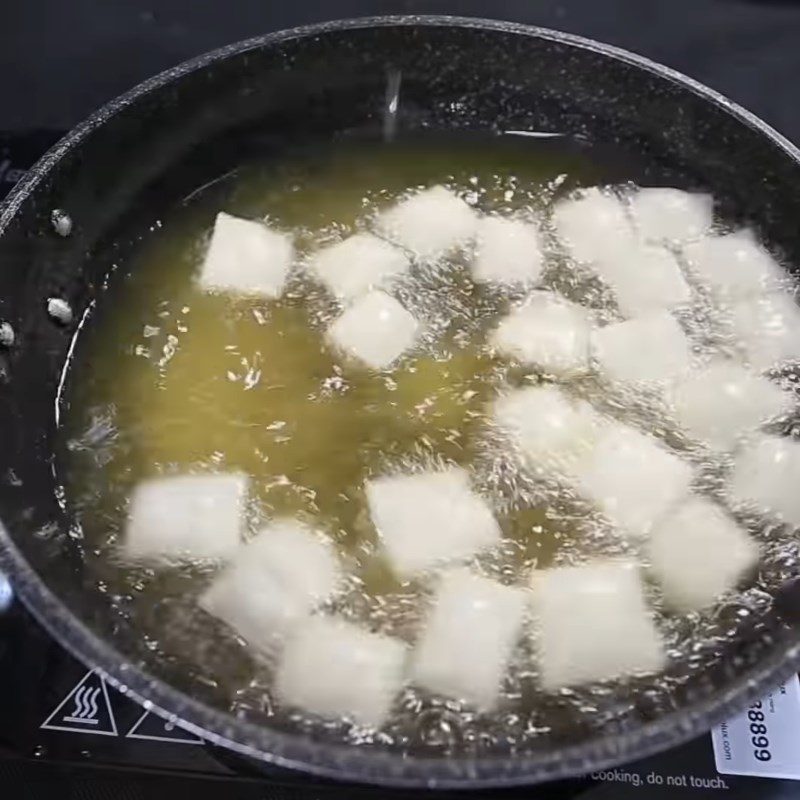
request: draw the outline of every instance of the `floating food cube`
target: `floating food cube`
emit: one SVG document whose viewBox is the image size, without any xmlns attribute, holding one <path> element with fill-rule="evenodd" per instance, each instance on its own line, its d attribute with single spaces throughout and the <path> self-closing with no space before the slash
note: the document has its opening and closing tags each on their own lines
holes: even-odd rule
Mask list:
<svg viewBox="0 0 800 800">
<path fill-rule="evenodd" d="M 583 308 L 552 292 L 538 291 L 532 293 L 524 305 L 510 312 L 500 323 L 491 336 L 491 345 L 502 355 L 517 360 L 524 365 L 537 367 L 546 373 L 562 376 L 569 376 L 587 372 L 589 365 L 589 344 L 590 324 L 588 312 Z"/>
<path fill-rule="evenodd" d="M 477 218 L 473 209 L 454 193 L 442 186 L 435 186 L 411 196 L 380 214 L 377 220 L 378 231 L 388 239 L 406 248 L 422 259 L 436 258 L 456 247 L 468 243 L 474 236 Z"/>
<path fill-rule="evenodd" d="M 606 377 L 615 382 L 666 381 L 688 371 L 691 359 L 690 344 L 682 328 L 668 312 L 661 312 L 605 326 L 592 333 L 592 349 L 601 371 Z"/>
<path fill-rule="evenodd" d="M 661 670 L 665 663 L 665 654 L 660 635 L 645 604 L 638 566 L 630 561 L 596 561 L 584 566 L 573 566 L 534 571 L 532 581 L 534 619 L 537 651 L 542 685 L 548 691 Z"/>
<path fill-rule="evenodd" d="M 181 561 L 229 558 L 240 545 L 248 482 L 244 475 L 232 474 L 185 475 L 151 479 L 141 483 L 136 487 L 131 497 L 122 551 L 125 558 L 130 560 Z"/>
<path fill-rule="evenodd" d="M 782 277 L 782 270 L 776 261 L 760 246 L 751 230 L 742 230 L 718 236 L 708 235 L 684 247 L 685 256 L 701 281 L 705 283 L 721 298 L 731 300 L 742 298 L 776 288 Z"/>
<path fill-rule="evenodd" d="M 767 421 L 787 414 L 794 406 L 793 396 L 768 380 L 733 362 L 717 361 L 685 377 L 674 386 L 670 393 L 676 421 L 689 436 L 716 449 L 727 450 L 732 448 L 740 438 L 749 434 Z"/>
<path fill-rule="evenodd" d="M 562 200 L 557 203 L 553 212 L 553 219 L 558 237 L 572 255 L 578 261 L 591 263 L 601 257 L 607 257 L 623 252 L 631 247 L 633 236 L 633 230 L 622 201 L 609 191 L 595 187 L 584 190 L 578 197 Z"/>
<path fill-rule="evenodd" d="M 367 482 L 366 491 L 371 518 L 380 536 L 393 569 L 399 576 L 410 576 L 444 564 L 465 560 L 478 552 L 496 544 L 500 537 L 500 530 L 488 504 L 471 489 L 468 473 L 461 468 L 453 467 L 438 471 L 427 471 L 414 474 L 381 477 Z"/>
<path fill-rule="evenodd" d="M 646 537 L 657 520 L 672 506 L 688 494 L 693 474 L 689 465 L 655 439 L 623 424 L 613 423 L 606 426 L 590 456 L 582 462 L 578 471 L 579 486 L 586 497 L 595 503 L 610 521 L 618 527 L 623 535 L 634 539 Z"/>
<path fill-rule="evenodd" d="M 415 344 L 419 329 L 417 321 L 398 301 L 381 291 L 375 290 L 359 298 L 329 327 L 327 334 L 329 341 L 340 350 L 376 370 L 388 368 L 405 352 Z"/>
<path fill-rule="evenodd" d="M 471 266 L 473 278 L 480 283 L 493 283 L 503 285 L 534 285 L 540 281 L 543 267 L 543 255 L 538 232 L 536 226 L 528 222 L 487 215 L 479 221 L 477 228 L 475 256 Z"/>
<path fill-rule="evenodd" d="M 530 467 L 541 477 L 569 477 L 574 471 L 579 461 L 589 455 L 599 435 L 602 424 L 601 418 L 587 402 L 567 397 L 558 387 L 551 386 L 534 386 L 511 390 L 497 399 L 493 405 L 492 417 L 494 424 L 508 435 L 526 459 Z"/>
<path fill-rule="evenodd" d="M 613 292 L 620 312 L 626 317 L 633 317 L 664 309 L 669 309 L 688 303 L 691 298 L 691 292 L 674 255 L 664 247 L 644 243 L 639 240 L 631 240 L 631 246 L 608 257 L 599 257 L 593 263 L 593 268 Z"/>
<path fill-rule="evenodd" d="M 310 266 L 313 272 L 336 297 L 346 300 L 350 300 L 363 294 L 372 289 L 389 286 L 395 279 L 407 271 L 410 265 L 408 257 L 402 250 L 371 234 L 358 233 L 336 243 L 325 247 L 315 253 L 311 259 Z"/>
<path fill-rule="evenodd" d="M 275 298 L 281 295 L 294 254 L 294 250 L 291 236 L 272 229 L 262 222 L 242 219 L 222 212 L 217 215 L 213 232 L 200 272 L 199 283 L 204 290 L 239 295 L 247 295 Z"/>
<path fill-rule="evenodd" d="M 789 361 L 797 361 L 800 357 L 800 310 L 791 296 L 781 293 L 770 293 L 763 295 L 756 295 L 733 305 L 730 310 L 732 334 L 745 355 L 745 359 L 755 370 L 765 370 Z"/>
<path fill-rule="evenodd" d="M 647 543 L 646 550 L 653 575 L 660 585 L 668 604 L 681 611 L 699 610 L 711 605 L 723 594 L 733 589 L 746 573 L 754 567 L 758 560 L 758 549 L 755 543 L 741 527 L 716 504 L 699 497 L 692 497 L 671 511 L 656 524 Z"/>
<path fill-rule="evenodd" d="M 745 446 L 737 454 L 729 485 L 730 493 L 734 500 L 747 504 L 761 513 L 777 517 L 793 526 L 800 524 L 800 441 L 787 437 L 759 436 Z"/>
<path fill-rule="evenodd" d="M 200 598 L 200 605 L 209 613 L 224 621 L 252 646 L 267 655 L 272 654 L 289 634 L 322 602 L 332 594 L 340 577 L 338 560 L 331 545 L 302 523 L 288 519 L 274 522 L 261 531 L 256 538 L 239 549 L 234 558 Z"/>
<path fill-rule="evenodd" d="M 639 233 L 643 238 L 656 241 L 681 241 L 696 238 L 707 232 L 713 222 L 713 200 L 710 194 L 692 193 L 673 188 L 659 188 L 640 188 L 631 198 L 631 211 L 633 219 Z"/>
<path fill-rule="evenodd" d="M 526 595 L 521 589 L 505 586 L 495 581 L 472 574 L 463 568 L 445 574 L 442 578 L 431 609 L 413 654 L 411 674 L 415 683 L 431 692 L 468 703 L 482 710 L 490 710 L 496 703 L 513 649 L 520 635 L 526 603 Z"/>
<path fill-rule="evenodd" d="M 305 622 L 287 642 L 275 679 L 275 691 L 283 703 L 329 719 L 347 719 L 359 725 L 380 727 L 388 718 L 394 698 L 402 687 L 407 648 L 401 641 L 366 631 L 352 623 L 331 617 L 312 617 Z"/>
</svg>

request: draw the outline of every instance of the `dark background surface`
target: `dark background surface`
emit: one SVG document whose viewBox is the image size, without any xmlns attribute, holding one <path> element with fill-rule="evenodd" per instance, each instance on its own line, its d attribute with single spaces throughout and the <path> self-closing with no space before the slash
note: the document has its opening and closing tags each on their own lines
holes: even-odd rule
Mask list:
<svg viewBox="0 0 800 800">
<path fill-rule="evenodd" d="M 154 73 L 211 48 L 273 30 L 326 19 L 387 13 L 439 13 L 494 17 L 541 25 L 580 34 L 630 49 L 686 73 L 748 107 L 794 141 L 800 143 L 800 106 L 797 83 L 800 76 L 800 2 L 794 0 L 494 0 L 319 0 L 308 2 L 301 0 L 0 0 L 0 129 L 66 128 L 85 117 L 93 108 Z"/>
<path fill-rule="evenodd" d="M 749 108 L 800 145 L 800 0 L 494 0 L 315 0 L 0 0 L 0 168 L 8 146 L 11 165 L 25 167 L 52 141 L 54 134 L 74 125 L 101 104 L 157 72 L 214 47 L 274 30 L 327 19 L 387 13 L 454 14 L 500 18 L 565 30 L 628 48 L 694 77 Z M 298 782 L 282 787 L 276 782 L 220 781 L 218 761 L 209 753 L 213 769 L 185 764 L 184 745 L 151 745 L 148 752 L 107 737 L 43 737 L 39 727 L 61 695 L 83 671 L 76 663 L 63 667 L 64 655 L 27 620 L 18 626 L 18 641 L 9 634 L 13 620 L 0 618 L 0 659 L 23 677 L 14 682 L 1 670 L 0 721 L 9 727 L 0 738 L 0 798 L 143 798 L 180 796 L 242 798 L 337 798 L 354 794 Z M 800 783 L 728 778 L 730 791 L 659 791 L 657 797 L 725 797 L 731 800 L 800 797 Z M 554 800 L 571 796 L 607 800 L 636 799 L 655 796 L 653 789 L 587 781 L 577 789 L 563 784 L 518 792 L 514 796 Z M 708 737 L 625 770 L 714 774 Z M 158 771 L 161 759 L 166 765 L 174 752 L 182 769 Z M 15 697 L 26 726 L 10 714 L 9 700 Z M 197 761 L 204 748 L 189 748 Z M 0 175 L 0 184 L 11 182 L 7 171 Z M 42 135 L 29 136 L 31 129 L 45 129 Z"/>
</svg>

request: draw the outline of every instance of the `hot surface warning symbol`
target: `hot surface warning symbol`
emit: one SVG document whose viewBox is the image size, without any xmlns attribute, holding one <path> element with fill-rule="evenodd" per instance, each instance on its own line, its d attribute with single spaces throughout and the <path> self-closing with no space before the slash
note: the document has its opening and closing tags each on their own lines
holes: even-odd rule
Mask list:
<svg viewBox="0 0 800 800">
<path fill-rule="evenodd" d="M 204 744 L 204 740 L 192 733 L 162 718 L 150 711 L 145 711 L 125 736 L 129 738 L 151 740 L 190 744 Z"/>
<path fill-rule="evenodd" d="M 105 681 L 97 672 L 92 670 L 87 673 L 62 701 L 41 726 L 40 728 L 99 735 L 118 736 L 117 729 Z"/>
</svg>

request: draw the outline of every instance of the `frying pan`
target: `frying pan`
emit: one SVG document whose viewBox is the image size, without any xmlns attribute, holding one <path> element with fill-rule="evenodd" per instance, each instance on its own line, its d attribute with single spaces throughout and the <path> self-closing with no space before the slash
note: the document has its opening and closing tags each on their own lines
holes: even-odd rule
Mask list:
<svg viewBox="0 0 800 800">
<path fill-rule="evenodd" d="M 394 17 L 335 22 L 268 35 L 223 48 L 158 75 L 102 108 L 63 139 L 34 166 L 0 209 L 0 316 L 16 330 L 16 343 L 0 351 L 0 564 L 21 600 L 62 645 L 86 664 L 99 669 L 116 688 L 211 741 L 257 759 L 336 778 L 405 786 L 470 787 L 524 784 L 581 774 L 672 746 L 701 733 L 792 673 L 800 663 L 797 587 L 792 581 L 740 627 L 718 658 L 699 664 L 665 709 L 636 702 L 606 726 L 574 729 L 565 736 L 544 732 L 524 748 L 448 754 L 383 745 L 357 746 L 248 716 L 234 716 L 213 697 L 148 656 L 137 635 L 135 620 L 117 619 L 84 567 L 79 533 L 68 505 L 63 507 L 54 462 L 57 393 L 85 309 L 102 304 L 115 250 L 128 237 L 131 215 L 144 209 L 158 210 L 225 172 L 248 147 L 279 157 L 283 147 L 300 139 L 328 140 L 346 130 L 380 125 L 388 73 L 402 72 L 401 130 L 557 131 L 636 154 L 640 183 L 652 173 L 673 175 L 681 184 L 713 190 L 727 219 L 747 221 L 787 263 L 800 264 L 800 152 L 750 113 L 684 76 L 623 51 L 570 35 L 507 23 L 443 17 Z M 61 325 L 46 314 L 46 297 L 65 297 L 75 312 L 73 322 Z"/>
</svg>

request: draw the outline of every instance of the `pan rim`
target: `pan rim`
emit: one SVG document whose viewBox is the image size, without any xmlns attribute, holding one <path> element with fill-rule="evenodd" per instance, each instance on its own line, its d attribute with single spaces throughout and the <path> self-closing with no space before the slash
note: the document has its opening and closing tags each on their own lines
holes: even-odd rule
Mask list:
<svg viewBox="0 0 800 800">
<path fill-rule="evenodd" d="M 0 522 L 0 569 L 10 577 L 15 593 L 49 634 L 78 660 L 96 668 L 113 687 L 146 708 L 213 743 L 254 759 L 325 778 L 364 782 L 388 787 L 469 788 L 502 788 L 578 776 L 627 761 L 636 760 L 698 736 L 760 697 L 800 667 L 800 636 L 739 677 L 735 684 L 713 699 L 707 698 L 698 706 L 664 715 L 629 733 L 616 734 L 532 756 L 505 756 L 451 759 L 410 756 L 371 751 L 350 745 L 318 743 L 298 734 L 280 732 L 233 717 L 198 701 L 126 661 L 122 654 L 91 631 L 50 590 L 15 545 Z M 43 155 L 0 205 L 0 237 L 5 232 L 21 206 L 64 156 L 79 146 L 90 133 L 139 98 L 182 77 L 232 56 L 292 40 L 347 30 L 381 27 L 452 27 L 495 31 L 546 40 L 589 51 L 623 62 L 677 84 L 719 108 L 768 139 L 794 161 L 800 164 L 800 150 L 765 122 L 728 98 L 679 72 L 628 51 L 576 35 L 530 25 L 472 17 L 433 15 L 399 15 L 345 19 L 302 26 L 247 39 L 201 55 L 153 76 L 99 108 Z"/>
</svg>

